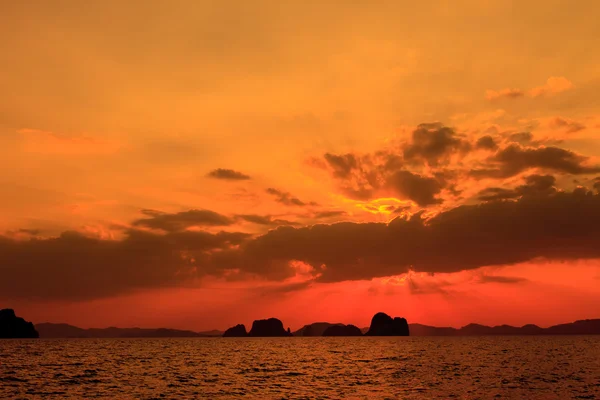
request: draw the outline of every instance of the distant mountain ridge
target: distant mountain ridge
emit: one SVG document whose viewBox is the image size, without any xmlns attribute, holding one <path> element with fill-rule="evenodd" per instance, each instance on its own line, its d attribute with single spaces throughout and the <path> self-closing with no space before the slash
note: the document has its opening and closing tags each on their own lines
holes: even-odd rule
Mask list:
<svg viewBox="0 0 600 400">
<path fill-rule="evenodd" d="M 551 326 L 547 328 L 542 328 L 532 324 L 528 324 L 521 327 L 516 327 L 508 325 L 493 326 L 493 327 L 477 324 L 470 324 L 458 329 L 450 327 L 436 327 L 413 323 L 409 325 L 411 336 L 482 336 L 499 335 L 503 336 L 516 335 L 526 336 L 527 335 L 577 335 L 600 334 L 600 319 L 586 319 L 568 323 Z"/>
<path fill-rule="evenodd" d="M 564 324 L 560 324 L 545 328 L 530 324 L 519 327 L 503 325 L 493 327 L 477 324 L 470 324 L 461 328 L 445 327 L 437 327 L 414 323 L 408 324 L 411 336 L 456 336 L 527 335 L 591 335 L 600 334 L 600 319 L 586 319 Z M 218 330 L 199 332 L 162 328 L 155 329 L 141 328 L 96 328 L 84 329 L 69 324 L 42 323 L 34 325 L 41 338 L 122 338 L 145 337 L 219 337 L 223 335 L 223 331 Z M 309 324 L 294 332 L 292 336 L 322 336 L 324 331 L 331 326 L 340 326 L 344 324 L 338 323 L 319 322 L 314 324 Z M 312 327 L 308 331 L 309 335 L 303 335 L 308 327 Z M 362 328 L 364 334 L 369 328 Z"/>
<path fill-rule="evenodd" d="M 168 337 L 214 337 L 223 335 L 221 331 L 216 331 L 196 332 L 188 330 L 182 330 L 163 328 L 119 328 L 115 327 L 101 328 L 92 328 L 86 329 L 63 323 L 42 323 L 34 325 L 39 333 L 40 338 L 135 338 Z"/>
</svg>

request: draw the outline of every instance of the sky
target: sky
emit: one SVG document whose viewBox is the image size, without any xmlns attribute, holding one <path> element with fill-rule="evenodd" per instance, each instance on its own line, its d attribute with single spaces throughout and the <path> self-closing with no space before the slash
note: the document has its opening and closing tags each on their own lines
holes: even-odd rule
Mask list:
<svg viewBox="0 0 600 400">
<path fill-rule="evenodd" d="M 459 327 L 471 323 L 545 326 L 600 316 L 600 72 L 600 3 L 594 0 L 560 1 L 461 0 L 457 1 L 245 1 L 173 0 L 118 1 L 30 0 L 0 4 L 0 277 L 0 304 L 35 322 L 64 322 L 84 327 L 165 327 L 200 330 L 219 329 L 274 316 L 293 329 L 315 321 L 342 322 L 365 326 L 378 311 L 428 325 Z"/>
</svg>

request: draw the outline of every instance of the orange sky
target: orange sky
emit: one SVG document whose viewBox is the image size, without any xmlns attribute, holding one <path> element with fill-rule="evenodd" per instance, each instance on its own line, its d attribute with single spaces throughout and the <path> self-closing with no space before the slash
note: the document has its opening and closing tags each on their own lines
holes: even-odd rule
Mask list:
<svg viewBox="0 0 600 400">
<path fill-rule="evenodd" d="M 597 1 L 437 1 L 424 5 L 406 1 L 204 1 L 84 2 L 61 0 L 5 3 L 0 8 L 0 61 L 3 65 L 0 84 L 0 304 L 35 322 L 66 322 L 82 326 L 163 326 L 192 329 L 222 328 L 274 315 L 294 329 L 318 320 L 366 325 L 377 310 L 404 316 L 411 322 L 456 326 L 472 322 L 546 325 L 600 316 L 600 169 L 600 28 L 596 21 L 600 6 Z"/>
</svg>

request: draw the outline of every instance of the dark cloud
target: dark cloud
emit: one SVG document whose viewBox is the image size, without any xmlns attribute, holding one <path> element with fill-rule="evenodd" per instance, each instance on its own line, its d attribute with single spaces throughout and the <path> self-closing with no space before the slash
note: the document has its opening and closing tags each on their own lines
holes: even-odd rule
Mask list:
<svg viewBox="0 0 600 400">
<path fill-rule="evenodd" d="M 519 197 L 521 195 L 515 190 L 496 187 L 492 187 L 490 188 L 486 188 L 480 191 L 478 195 L 478 199 L 484 201 L 492 201 L 512 199 Z"/>
<path fill-rule="evenodd" d="M 442 203 L 437 195 L 448 186 L 445 177 L 446 171 L 439 171 L 432 175 L 419 173 L 406 168 L 408 163 L 414 166 L 424 162 L 431 166 L 437 166 L 446 161 L 449 156 L 458 152 L 466 152 L 472 147 L 469 143 L 457 134 L 453 129 L 438 123 L 420 124 L 413 132 L 411 141 L 401 146 L 397 154 L 391 151 L 379 151 L 369 155 L 359 156 L 351 153 L 340 155 L 328 153 L 324 155 L 325 162 L 331 168 L 332 176 L 338 180 L 340 189 L 346 196 L 358 200 L 368 200 L 378 196 L 392 195 L 411 200 L 419 205 L 424 206 Z"/>
<path fill-rule="evenodd" d="M 283 279 L 293 273 L 286 264 L 292 259 L 311 264 L 320 275 L 319 280 L 327 282 L 349 280 L 368 279 L 405 273 L 411 269 L 417 272 L 453 272 L 494 265 L 505 265 L 528 261 L 538 258 L 559 259 L 600 258 L 600 247 L 596 245 L 600 237 L 600 196 L 579 188 L 573 192 L 559 192 L 543 196 L 524 196 L 513 202 L 489 202 L 478 205 L 457 207 L 426 220 L 418 214 L 408 218 L 397 218 L 388 224 L 348 222 L 299 228 L 281 227 L 243 244 L 239 250 L 220 252 L 213 261 L 238 268 L 273 279 Z"/>
<path fill-rule="evenodd" d="M 230 169 L 218 168 L 208 173 L 208 177 L 225 180 L 248 180 L 252 177 L 241 172 Z"/>
<path fill-rule="evenodd" d="M 424 206 L 441 203 L 443 201 L 434 196 L 440 193 L 444 185 L 443 181 L 430 177 L 426 177 L 406 171 L 397 171 L 388 178 L 387 183 L 391 188 L 404 198 L 410 199 L 419 205 Z"/>
<path fill-rule="evenodd" d="M 600 194 L 600 177 L 598 177 L 594 179 L 593 188 L 596 189 Z"/>
<path fill-rule="evenodd" d="M 515 142 L 523 145 L 527 145 L 533 141 L 533 135 L 529 132 L 520 132 L 511 134 L 507 137 L 507 141 L 510 142 Z"/>
<path fill-rule="evenodd" d="M 600 257 L 600 195 L 579 188 L 571 192 L 549 192 L 543 195 L 523 196 L 514 201 L 492 201 L 477 205 L 460 206 L 425 220 L 422 212 L 409 217 L 397 218 L 388 223 L 358 223 L 344 222 L 296 228 L 283 225 L 257 237 L 237 232 L 210 233 L 206 232 L 184 231 L 161 234 L 128 229 L 123 240 L 109 240 L 86 237 L 79 233 L 67 232 L 56 238 L 32 238 L 25 240 L 0 236 L 0 298 L 86 299 L 116 295 L 142 289 L 191 285 L 201 276 L 228 277 L 233 271 L 238 280 L 251 275 L 274 281 L 283 281 L 298 274 L 291 262 L 295 260 L 309 264 L 305 281 L 333 282 L 389 276 L 410 272 L 447 273 L 484 267 L 513 264 L 543 258 L 554 260 L 589 259 Z M 543 187 L 551 180 L 545 177 L 530 177 L 528 187 Z M 429 289 L 415 287 L 415 293 Z"/>
<path fill-rule="evenodd" d="M 484 275 L 479 278 L 478 283 L 491 283 L 510 284 L 514 284 L 523 283 L 529 281 L 525 278 L 520 277 L 502 276 Z"/>
<path fill-rule="evenodd" d="M 451 128 L 438 123 L 428 123 L 426 124 L 421 124 L 412 132 L 412 141 L 404 147 L 403 155 L 405 160 L 421 160 L 426 162 L 430 165 L 436 166 L 442 160 L 449 155 L 462 151 L 468 151 L 470 144 L 462 138 Z"/>
<path fill-rule="evenodd" d="M 324 154 L 325 164 L 329 166 L 333 177 L 337 179 L 340 184 L 340 188 L 343 193 L 351 198 L 359 200 L 367 200 L 374 196 L 374 192 L 381 186 L 381 174 L 398 163 L 398 157 L 388 153 L 382 152 L 375 157 L 368 155 L 360 156 L 352 154 L 337 155 L 329 153 Z M 381 164 L 375 165 L 373 158 L 380 158 Z"/>
<path fill-rule="evenodd" d="M 236 215 L 236 218 L 241 219 L 248 222 L 254 223 L 259 225 L 276 226 L 295 226 L 299 225 L 299 223 L 286 220 L 282 219 L 275 218 L 272 216 L 267 215 L 247 214 L 242 214 L 240 215 Z"/>
<path fill-rule="evenodd" d="M 533 168 L 576 175 L 595 173 L 600 172 L 600 166 L 586 166 L 587 158 L 571 151 L 556 147 L 551 146 L 534 148 L 530 147 L 523 147 L 517 144 L 512 144 L 497 152 L 497 153 L 487 160 L 491 168 L 485 168 L 475 169 L 470 172 L 472 176 L 478 178 L 508 178 Z"/>
<path fill-rule="evenodd" d="M 449 197 L 460 198 L 463 186 L 467 186 L 470 179 L 493 179 L 502 180 L 526 173 L 558 173 L 568 175 L 584 175 L 600 172 L 600 166 L 591 164 L 590 158 L 560 147 L 560 141 L 545 139 L 540 141 L 527 131 L 513 133 L 487 130 L 486 135 L 470 139 L 451 128 L 438 123 L 425 123 L 417 126 L 409 140 L 372 153 L 362 154 L 350 153 L 340 154 L 326 153 L 320 161 L 313 163 L 329 170 L 337 185 L 337 190 L 345 196 L 354 200 L 367 201 L 382 197 L 393 197 L 412 201 L 422 208 L 443 203 Z M 527 191 L 540 193 L 531 183 L 521 188 L 506 188 L 490 187 L 479 193 L 483 201 L 519 198 Z M 475 158 L 483 154 L 472 150 L 486 150 L 493 153 L 481 159 Z"/>
<path fill-rule="evenodd" d="M 181 232 L 162 235 L 130 230 L 124 240 L 104 240 L 84 236 L 76 232 L 66 232 L 56 238 L 21 240 L 16 240 L 0 236 L 0 298 L 51 299 L 83 300 L 116 295 L 142 289 L 178 286 L 188 283 L 197 277 L 215 272 L 197 267 L 210 251 L 226 249 L 248 238 L 248 234 L 223 232 L 216 234 L 201 232 Z"/>
<path fill-rule="evenodd" d="M 272 188 L 269 188 L 265 190 L 269 194 L 273 195 L 276 199 L 276 201 L 285 205 L 292 206 L 297 206 L 301 207 L 308 206 L 314 206 L 318 205 L 314 202 L 307 203 L 293 196 L 289 192 L 284 192 L 280 190 Z"/>
<path fill-rule="evenodd" d="M 151 217 L 139 219 L 132 222 L 132 226 L 140 227 L 144 227 L 152 229 L 159 229 L 168 232 L 173 232 L 182 231 L 188 228 L 196 226 L 226 226 L 234 224 L 234 220 L 228 217 L 209 210 L 192 210 L 171 214 L 153 210 L 142 210 L 142 213 Z"/>
<path fill-rule="evenodd" d="M 348 178 L 352 172 L 354 170 L 358 169 L 358 161 L 356 156 L 352 154 L 337 155 L 329 153 L 326 153 L 324 156 L 325 161 L 333 168 L 333 172 L 334 176 L 341 178 Z"/>
<path fill-rule="evenodd" d="M 312 215 L 312 218 L 316 219 L 320 219 L 336 217 L 346 216 L 347 212 L 340 210 L 330 210 L 328 211 L 323 211 L 317 212 Z"/>
<path fill-rule="evenodd" d="M 154 216 L 163 215 L 167 214 L 167 213 L 162 211 L 151 209 L 143 209 L 139 211 L 141 214 L 154 217 Z"/>
<path fill-rule="evenodd" d="M 557 190 L 554 185 L 556 181 L 555 177 L 550 175 L 531 175 L 525 178 L 525 183 L 513 189 L 497 188 L 498 187 L 486 188 L 480 192 L 478 198 L 483 201 L 490 201 L 512 199 L 522 196 L 543 195 L 547 195 L 555 193 Z"/>
<path fill-rule="evenodd" d="M 541 175 L 536 174 L 525 177 L 525 184 L 517 187 L 517 191 L 524 195 L 545 195 L 554 194 L 556 191 L 555 185 L 556 181 L 555 177 L 551 175 Z"/>
<path fill-rule="evenodd" d="M 476 142 L 475 147 L 478 149 L 495 150 L 499 147 L 498 146 L 496 142 L 492 136 L 488 135 L 479 138 Z"/>
</svg>

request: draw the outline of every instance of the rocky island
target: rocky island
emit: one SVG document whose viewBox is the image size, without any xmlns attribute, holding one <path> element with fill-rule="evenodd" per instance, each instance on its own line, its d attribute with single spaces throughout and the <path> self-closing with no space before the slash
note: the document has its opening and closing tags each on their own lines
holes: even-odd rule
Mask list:
<svg viewBox="0 0 600 400">
<path fill-rule="evenodd" d="M 252 325 L 250 332 L 246 333 L 246 329 L 243 324 L 239 324 L 231 328 L 227 329 L 223 335 L 223 337 L 282 337 L 293 336 L 291 333 L 289 328 L 285 331 L 282 321 L 276 318 L 268 318 L 270 319 L 255 320 Z"/>
<path fill-rule="evenodd" d="M 383 312 L 379 312 L 373 316 L 369 329 L 365 335 L 368 336 L 409 336 L 409 327 L 406 319 L 398 317 L 393 318 Z"/>
<path fill-rule="evenodd" d="M 225 337 L 244 337 L 248 336 L 248 334 L 246 330 L 245 325 L 241 324 L 239 324 L 235 326 L 228 329 L 224 332 L 222 336 Z"/>
<path fill-rule="evenodd" d="M 17 317 L 13 309 L 2 309 L 0 312 L 0 338 L 38 338 L 39 335 L 32 323 L 25 320 L 23 318 Z"/>
<path fill-rule="evenodd" d="M 307 325 L 292 334 L 289 328 L 285 331 L 282 321 L 276 318 L 268 318 L 270 319 L 255 320 L 249 333 L 243 324 L 239 324 L 226 330 L 222 336 L 225 337 L 276 337 L 299 336 L 327 336 L 331 337 L 340 336 L 363 336 L 363 331 L 355 325 L 347 325 L 339 323 L 334 324 L 323 322 L 319 322 Z M 409 328 L 406 319 L 398 317 L 393 318 L 384 313 L 379 312 L 372 318 L 370 327 L 365 335 L 368 336 L 409 336 Z"/>
<path fill-rule="evenodd" d="M 354 325 L 350 324 L 348 325 L 333 325 L 329 327 L 323 332 L 322 336 L 362 336 L 362 333 L 360 329 Z"/>
<path fill-rule="evenodd" d="M 323 336 L 324 331 L 333 326 L 341 325 L 345 325 L 341 323 L 316 322 L 304 326 L 293 333 L 294 336 L 307 336 L 305 337 Z"/>
</svg>

